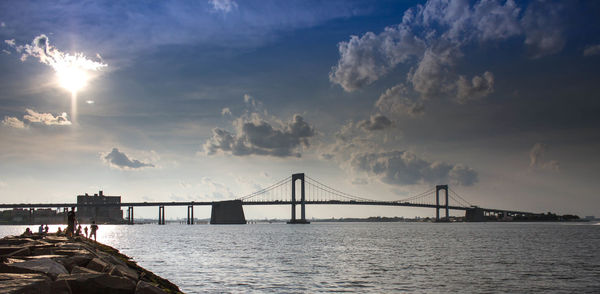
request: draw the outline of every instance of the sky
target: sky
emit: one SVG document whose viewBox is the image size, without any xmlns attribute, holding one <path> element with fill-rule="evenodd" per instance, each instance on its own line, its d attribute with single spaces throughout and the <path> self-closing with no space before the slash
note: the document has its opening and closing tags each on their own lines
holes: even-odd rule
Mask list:
<svg viewBox="0 0 600 294">
<path fill-rule="evenodd" d="M 0 203 L 75 202 L 75 195 L 103 190 L 107 195 L 121 195 L 124 201 L 213 201 L 233 199 L 256 191 L 298 172 L 342 191 L 374 200 L 400 200 L 445 183 L 472 204 L 490 208 L 600 216 L 600 199 L 596 194 L 600 164 L 600 1 L 498 1 L 494 0 L 364 1 L 275 1 L 201 0 L 197 1 L 16 1 L 0 2 Z M 434 210 L 392 207 L 308 206 L 307 217 L 434 216 Z M 245 207 L 246 218 L 289 218 L 289 207 L 252 207 Z M 185 208 L 167 208 L 167 218 L 185 216 Z M 155 217 L 157 208 L 138 209 L 136 217 Z M 196 217 L 210 217 L 210 207 L 198 208 Z"/>
</svg>

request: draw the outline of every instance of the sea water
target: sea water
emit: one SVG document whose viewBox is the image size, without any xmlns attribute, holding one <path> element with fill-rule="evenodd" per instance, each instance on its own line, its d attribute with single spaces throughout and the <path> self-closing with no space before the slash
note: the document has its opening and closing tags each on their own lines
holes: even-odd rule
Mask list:
<svg viewBox="0 0 600 294">
<path fill-rule="evenodd" d="M 314 223 L 307 225 L 268 224 L 228 225 L 101 225 L 98 231 L 98 241 L 111 245 L 132 258 L 145 268 L 175 283 L 186 293 L 307 293 L 330 292 L 393 293 L 403 292 L 418 293 L 600 293 L 600 226 L 587 223 L 399 223 Z M 0 226 L 0 236 L 22 233 L 26 226 Z M 37 226 L 30 226 L 33 231 L 37 233 Z M 50 226 L 50 231 L 55 231 L 57 226 Z"/>
</svg>

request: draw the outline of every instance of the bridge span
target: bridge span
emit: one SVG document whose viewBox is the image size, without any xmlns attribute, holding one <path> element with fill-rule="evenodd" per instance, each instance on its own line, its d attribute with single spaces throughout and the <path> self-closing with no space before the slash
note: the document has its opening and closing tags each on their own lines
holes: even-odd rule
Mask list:
<svg viewBox="0 0 600 294">
<path fill-rule="evenodd" d="M 159 207 L 159 224 L 165 224 L 165 206 L 187 206 L 187 224 L 194 224 L 193 206 L 213 206 L 211 221 L 217 218 L 214 213 L 239 214 L 241 209 L 241 218 L 244 218 L 241 206 L 260 206 L 287 205 L 291 206 L 291 220 L 287 223 L 310 223 L 306 220 L 305 205 L 351 205 L 384 206 L 427 208 L 436 209 L 436 221 L 449 221 L 449 210 L 465 211 L 466 218 L 475 221 L 487 215 L 520 216 L 530 216 L 539 214 L 525 211 L 485 208 L 472 205 L 446 185 L 438 185 L 426 191 L 407 198 L 393 201 L 374 200 L 345 193 L 330 187 L 301 173 L 286 178 L 268 187 L 239 198 L 227 201 L 211 201 L 133 202 L 84 204 L 80 203 L 32 203 L 0 204 L 0 208 L 29 208 L 31 213 L 35 208 L 99 207 L 113 206 L 127 207 L 127 222 L 133 224 L 134 218 L 134 207 Z M 300 217 L 296 218 L 296 205 L 300 205 L 301 211 Z M 440 209 L 445 211 L 445 218 L 440 218 Z M 235 219 L 239 219 L 239 216 L 231 216 Z M 440 199 L 440 192 L 443 192 L 442 199 Z M 300 181 L 298 189 L 295 184 Z M 230 209 L 232 205 L 239 208 Z M 223 206 L 221 210 L 214 208 Z M 296 191 L 300 194 L 296 198 Z M 451 205 L 450 200 L 455 202 Z"/>
</svg>

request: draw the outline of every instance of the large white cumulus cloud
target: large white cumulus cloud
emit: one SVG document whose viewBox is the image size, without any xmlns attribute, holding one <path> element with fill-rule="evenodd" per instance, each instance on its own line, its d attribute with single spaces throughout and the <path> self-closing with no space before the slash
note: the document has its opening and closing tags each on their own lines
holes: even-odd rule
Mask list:
<svg viewBox="0 0 600 294">
<path fill-rule="evenodd" d="M 564 46 L 565 40 L 561 22 L 560 12 L 562 7 L 561 3 L 532 1 L 526 8 L 520 7 L 513 1 L 481 0 L 473 3 L 467 0 L 429 0 L 423 5 L 418 5 L 406 11 L 400 24 L 387 27 L 379 34 L 368 32 L 361 36 L 351 36 L 349 40 L 340 42 L 338 48 L 340 56 L 336 65 L 332 67 L 329 77 L 331 82 L 339 85 L 346 91 L 351 92 L 364 87 L 376 81 L 400 64 L 405 64 L 411 68 L 405 82 L 423 99 L 444 96 L 452 97 L 460 103 L 484 97 L 493 92 L 494 78 L 493 74 L 487 70 L 483 75 L 469 78 L 456 72 L 457 65 L 463 56 L 463 50 L 466 45 L 505 40 L 512 37 L 522 37 L 531 57 L 536 58 L 559 52 Z"/>
</svg>

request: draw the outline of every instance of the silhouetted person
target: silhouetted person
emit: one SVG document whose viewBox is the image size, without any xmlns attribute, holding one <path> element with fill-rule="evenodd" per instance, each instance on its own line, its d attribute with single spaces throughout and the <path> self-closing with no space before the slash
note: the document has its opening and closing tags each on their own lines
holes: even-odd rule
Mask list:
<svg viewBox="0 0 600 294">
<path fill-rule="evenodd" d="M 59 226 L 57 230 L 57 235 L 59 236 L 63 234 L 61 233 L 63 233 L 61 228 Z"/>
<path fill-rule="evenodd" d="M 69 237 L 73 237 L 75 228 L 76 217 L 75 212 L 75 207 L 71 207 L 71 211 L 69 211 L 67 215 L 68 217 L 68 225 L 66 231 L 66 235 Z"/>
<path fill-rule="evenodd" d="M 88 238 L 88 227 L 87 226 L 85 227 L 84 228 L 85 237 Z"/>
<path fill-rule="evenodd" d="M 43 234 L 44 230 L 44 228 L 43 224 L 41 224 L 38 229 L 38 233 L 41 235 Z"/>
<path fill-rule="evenodd" d="M 32 232 L 29 227 L 28 227 L 22 235 L 25 236 L 32 236 Z"/>
<path fill-rule="evenodd" d="M 80 236 L 82 231 L 82 228 L 80 224 L 79 224 L 77 228 L 76 233 L 75 235 L 78 236 Z"/>
<path fill-rule="evenodd" d="M 49 232 L 49 228 L 47 224 L 46 224 L 44 229 L 44 233 L 47 234 Z"/>
<path fill-rule="evenodd" d="M 95 242 L 97 237 L 96 234 L 98 227 L 95 223 L 95 221 L 92 221 L 90 237 L 90 240 L 93 234 L 94 238 L 94 240 Z"/>
</svg>

